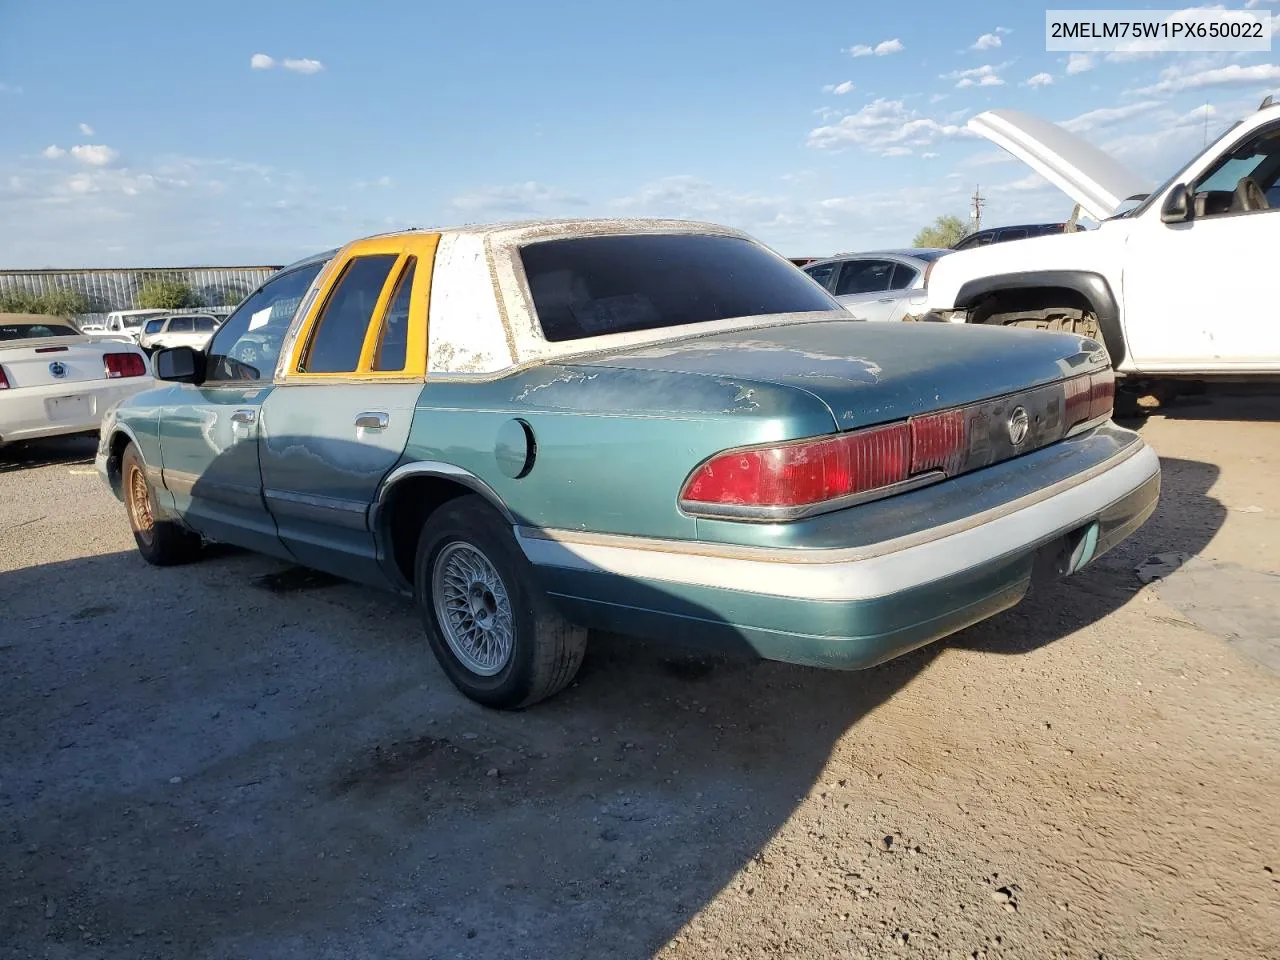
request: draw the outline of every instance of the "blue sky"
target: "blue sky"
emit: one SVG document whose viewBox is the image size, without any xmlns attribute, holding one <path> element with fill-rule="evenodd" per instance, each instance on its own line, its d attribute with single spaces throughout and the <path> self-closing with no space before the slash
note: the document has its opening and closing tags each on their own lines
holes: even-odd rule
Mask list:
<svg viewBox="0 0 1280 960">
<path fill-rule="evenodd" d="M 396 227 L 552 216 L 663 215 L 713 220 L 745 228 L 787 255 L 808 255 L 905 243 L 938 213 L 964 214 L 975 183 L 987 197 L 986 224 L 1067 217 L 1072 202 L 963 127 L 966 119 L 985 109 L 1010 106 L 1064 122 L 1157 182 L 1202 146 L 1206 108 L 1212 135 L 1280 88 L 1275 54 L 1067 55 L 1044 52 L 1044 7 L 1021 2 L 876 4 L 649 1 L 640 5 L 591 2 L 350 4 L 264 0 L 211 5 L 0 0 L 0 267 L 280 263 L 360 235 Z"/>
</svg>

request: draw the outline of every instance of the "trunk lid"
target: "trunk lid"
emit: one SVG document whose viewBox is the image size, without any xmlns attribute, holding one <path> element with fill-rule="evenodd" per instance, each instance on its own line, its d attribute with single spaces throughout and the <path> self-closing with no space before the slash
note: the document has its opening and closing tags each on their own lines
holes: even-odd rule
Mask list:
<svg viewBox="0 0 1280 960">
<path fill-rule="evenodd" d="M 1152 185 L 1144 178 L 1134 173 L 1109 154 L 1054 123 L 1019 111 L 1002 109 L 984 112 L 970 119 L 967 126 L 1026 164 L 1069 196 L 1092 218 L 1100 221 L 1114 215 L 1127 199 L 1150 192 Z"/>
<path fill-rule="evenodd" d="M 107 379 L 104 357 L 105 353 L 137 352 L 135 348 L 119 342 L 94 340 L 88 337 L 62 337 L 0 342 L 0 365 L 4 370 L 10 389 L 53 384 L 82 382 Z"/>
<path fill-rule="evenodd" d="M 607 366 L 641 370 L 678 372 L 768 382 L 805 391 L 825 402 L 840 430 L 854 429 L 963 405 L 1022 391 L 1108 366 L 1100 345 L 1076 335 L 1013 328 L 926 323 L 864 323 L 848 319 L 789 323 L 679 340 L 575 360 L 577 366 Z"/>
</svg>

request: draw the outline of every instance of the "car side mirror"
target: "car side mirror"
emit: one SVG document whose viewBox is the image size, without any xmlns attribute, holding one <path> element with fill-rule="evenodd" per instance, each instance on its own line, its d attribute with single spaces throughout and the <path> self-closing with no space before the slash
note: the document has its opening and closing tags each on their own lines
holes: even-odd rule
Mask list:
<svg viewBox="0 0 1280 960">
<path fill-rule="evenodd" d="M 184 346 L 158 350 L 152 357 L 154 375 L 158 380 L 182 383 L 198 384 L 204 380 L 204 355 L 189 347 Z"/>
<path fill-rule="evenodd" d="M 1161 211 L 1161 218 L 1164 223 L 1181 223 L 1192 219 L 1193 200 L 1190 188 L 1184 183 L 1179 183 L 1170 190 L 1163 204 Z"/>
</svg>

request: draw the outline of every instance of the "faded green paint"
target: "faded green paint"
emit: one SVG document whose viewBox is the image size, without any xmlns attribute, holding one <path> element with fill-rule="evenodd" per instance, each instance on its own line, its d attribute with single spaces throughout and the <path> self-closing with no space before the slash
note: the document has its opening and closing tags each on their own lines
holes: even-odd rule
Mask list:
<svg viewBox="0 0 1280 960">
<path fill-rule="evenodd" d="M 1080 373 L 1106 369 L 1109 363 L 1100 345 L 1083 352 L 1079 336 L 1013 328 L 924 323 L 860 323 L 818 321 L 731 332 L 607 354 L 583 364 L 583 368 L 625 367 L 636 370 L 684 372 L 715 376 L 733 375 L 807 391 L 824 402 L 842 430 L 900 419 L 1034 387 Z"/>
<path fill-rule="evenodd" d="M 574 573 L 548 567 L 539 574 L 548 590 L 569 616 L 594 628 L 635 635 L 657 635 L 754 654 L 768 659 L 838 669 L 862 669 L 890 659 L 998 613 L 1020 601 L 1031 584 L 1038 551 L 1052 539 L 939 580 L 886 597 L 855 601 L 825 601 L 776 597 L 650 579 L 638 580 L 598 573 Z M 1159 486 L 1158 476 L 1106 510 L 1088 530 L 1086 541 L 1097 546 L 1072 573 L 1101 556 L 1144 521 L 1155 501 Z"/>
<path fill-rule="evenodd" d="M 1074 336 L 978 327 L 817 321 L 740 331 L 536 366 L 493 380 L 447 377 L 391 388 L 354 383 L 312 387 L 166 385 L 135 396 L 117 408 L 115 421 L 134 432 L 148 464 L 164 471 L 157 494 L 163 506 L 206 535 L 294 559 L 363 582 L 396 587 L 368 519 L 382 481 L 397 468 L 431 461 L 475 475 L 522 525 L 644 537 L 798 549 L 853 548 L 927 530 L 1013 501 L 1100 465 L 1139 440 L 1131 432 L 1108 426 L 926 489 L 792 523 L 754 524 L 693 519 L 676 505 L 682 485 L 698 463 L 728 448 L 822 435 L 976 401 L 1107 367 L 1105 357 Z M 1016 604 L 1029 583 L 1035 550 L 1031 547 L 933 584 L 869 602 L 808 601 L 554 569 L 540 573 L 566 612 L 590 626 L 740 646 L 768 658 L 833 667 L 867 667 Z M 1097 556 L 1142 522 L 1123 504 L 1099 517 Z M 230 427 L 230 414 L 250 406 L 262 415 L 252 437 Z M 390 428 L 362 434 L 355 421 L 372 409 L 390 412 Z M 520 475 L 526 451 L 522 422 L 532 434 L 532 464 Z"/>
</svg>

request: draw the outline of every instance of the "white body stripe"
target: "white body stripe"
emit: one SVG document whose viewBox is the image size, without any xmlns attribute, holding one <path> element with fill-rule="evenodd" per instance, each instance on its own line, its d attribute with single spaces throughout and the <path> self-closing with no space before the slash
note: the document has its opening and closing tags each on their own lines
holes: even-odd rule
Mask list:
<svg viewBox="0 0 1280 960">
<path fill-rule="evenodd" d="M 922 544 L 862 559 L 797 563 L 737 557 L 710 556 L 624 546 L 626 538 L 618 537 L 619 545 L 518 537 L 527 558 L 537 565 L 782 597 L 834 601 L 856 601 L 888 596 L 959 573 L 1026 548 L 1091 519 L 1108 506 L 1131 493 L 1160 472 L 1158 456 L 1150 447 L 1145 447 L 1116 466 L 1061 493 L 972 528 Z"/>
</svg>

